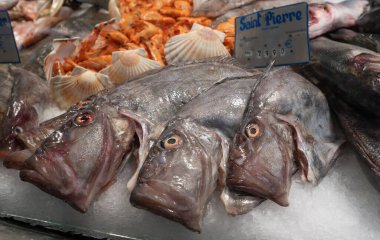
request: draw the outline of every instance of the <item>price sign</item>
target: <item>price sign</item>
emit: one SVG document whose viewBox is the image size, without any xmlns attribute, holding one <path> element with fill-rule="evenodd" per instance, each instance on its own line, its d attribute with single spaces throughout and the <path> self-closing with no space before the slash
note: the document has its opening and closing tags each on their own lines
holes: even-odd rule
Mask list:
<svg viewBox="0 0 380 240">
<path fill-rule="evenodd" d="M 308 7 L 307 3 L 299 3 L 268 10 L 260 11 L 249 15 L 236 18 L 235 23 L 235 44 L 234 53 L 236 58 L 250 67 L 265 67 L 275 58 L 275 66 L 286 65 L 301 63 L 307 63 L 310 58 L 309 47 L 308 24 Z"/>
<path fill-rule="evenodd" d="M 20 63 L 20 60 L 18 51 L 13 32 L 10 19 L 8 13 L 4 10 L 0 10 L 0 64 L 3 63 Z"/>
</svg>

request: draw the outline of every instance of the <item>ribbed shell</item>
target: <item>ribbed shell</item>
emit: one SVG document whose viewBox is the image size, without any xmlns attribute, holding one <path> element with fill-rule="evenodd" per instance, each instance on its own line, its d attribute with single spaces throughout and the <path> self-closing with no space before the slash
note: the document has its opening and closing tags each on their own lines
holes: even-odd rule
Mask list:
<svg viewBox="0 0 380 240">
<path fill-rule="evenodd" d="M 166 43 L 165 48 L 165 57 L 168 63 L 175 63 L 186 62 L 194 60 L 214 57 L 219 56 L 230 56 L 228 51 L 223 44 L 225 34 L 221 32 L 195 23 L 192 27 L 191 31 L 188 33 L 174 36 Z"/>
<path fill-rule="evenodd" d="M 73 69 L 72 76 L 58 76 L 51 78 L 50 85 L 50 89 L 52 97 L 59 107 L 63 109 L 67 109 L 67 108 L 83 99 L 95 94 L 103 89 L 112 87 L 113 85 L 107 76 L 103 74 L 94 72 L 78 66 Z"/>
<path fill-rule="evenodd" d="M 147 54 L 145 50 L 141 48 L 141 49 L 113 52 L 112 55 L 113 61 L 112 65 L 100 72 L 107 75 L 108 75 L 113 83 L 117 85 L 124 83 L 124 82 L 139 76 L 145 72 L 154 69 L 162 67 L 159 62 L 146 58 Z"/>
</svg>

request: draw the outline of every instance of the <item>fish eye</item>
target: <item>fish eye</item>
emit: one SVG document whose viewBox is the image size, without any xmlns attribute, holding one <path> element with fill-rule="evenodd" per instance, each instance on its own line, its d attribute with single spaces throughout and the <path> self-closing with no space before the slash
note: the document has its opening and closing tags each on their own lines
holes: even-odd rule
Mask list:
<svg viewBox="0 0 380 240">
<path fill-rule="evenodd" d="M 76 116 L 74 122 L 77 125 L 86 125 L 92 123 L 94 120 L 94 115 L 91 111 L 87 111 L 87 112 L 82 113 Z"/>
<path fill-rule="evenodd" d="M 23 129 L 21 127 L 17 126 L 14 128 L 14 133 L 17 134 L 17 135 L 22 133 L 23 131 Z"/>
<path fill-rule="evenodd" d="M 182 142 L 180 136 L 174 134 L 168 137 L 161 141 L 161 146 L 166 149 L 173 149 L 178 147 Z"/>
<path fill-rule="evenodd" d="M 245 130 L 246 134 L 249 138 L 257 138 L 260 134 L 260 129 L 259 125 L 254 123 L 251 123 L 247 125 Z"/>
</svg>

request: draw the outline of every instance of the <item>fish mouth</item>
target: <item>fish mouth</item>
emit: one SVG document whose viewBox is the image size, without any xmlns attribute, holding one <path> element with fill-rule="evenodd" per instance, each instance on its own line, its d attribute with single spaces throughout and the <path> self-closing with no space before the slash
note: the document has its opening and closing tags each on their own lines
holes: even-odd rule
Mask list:
<svg viewBox="0 0 380 240">
<path fill-rule="evenodd" d="M 197 211 L 196 202 L 188 196 L 184 196 L 184 193 L 180 193 L 171 186 L 160 181 L 150 180 L 144 183 L 138 183 L 131 194 L 130 201 L 135 207 L 142 208 L 168 219 L 178 222 L 190 230 L 201 233 L 201 223 L 203 216 L 203 211 Z"/>
</svg>

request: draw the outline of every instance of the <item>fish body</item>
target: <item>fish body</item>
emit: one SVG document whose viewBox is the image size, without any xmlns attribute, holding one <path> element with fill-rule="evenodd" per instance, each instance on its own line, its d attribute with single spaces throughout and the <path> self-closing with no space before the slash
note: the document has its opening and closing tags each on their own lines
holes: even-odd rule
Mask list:
<svg viewBox="0 0 380 240">
<path fill-rule="evenodd" d="M 0 10 L 7 10 L 11 9 L 15 6 L 17 5 L 18 1 L 19 0 L 3 0 L 0 4 Z"/>
<path fill-rule="evenodd" d="M 14 78 L 10 97 L 8 100 L 8 106 L 6 114 L 3 118 L 0 139 L 1 146 L 2 150 L 11 151 L 20 150 L 19 144 L 16 138 L 18 134 L 38 126 L 38 124 L 44 120 L 44 112 L 51 111 L 54 107 L 49 96 L 48 86 L 46 82 L 36 75 L 23 69 L 11 66 L 8 73 Z"/>
<path fill-rule="evenodd" d="M 314 38 L 339 28 L 349 28 L 355 26 L 357 21 L 362 14 L 368 10 L 369 5 L 367 0 L 348 0 L 343 2 L 335 4 L 327 2 L 319 4 L 309 4 L 309 37 Z"/>
<path fill-rule="evenodd" d="M 26 161 L 27 166 L 20 174 L 21 179 L 28 181 L 59 198 L 63 199 L 80 211 L 85 212 L 94 200 L 115 177 L 124 156 L 128 155 L 132 152 L 135 133 L 139 138 L 140 143 L 138 155 L 140 160 L 144 159 L 151 144 L 151 139 L 160 134 L 166 123 L 179 109 L 196 96 L 208 89 L 225 78 L 251 76 L 252 73 L 245 71 L 231 58 L 217 58 L 180 65 L 172 65 L 160 70 L 151 71 L 141 78 L 129 81 L 114 89 L 104 91 L 93 97 L 93 102 L 84 109 L 79 109 L 73 117 L 58 130 L 51 134 L 36 151 L 36 154 Z M 133 188 L 135 180 L 131 180 L 131 188 Z M 84 174 L 78 176 L 77 171 Z M 70 171 L 66 171 L 69 165 Z M 138 168 L 135 175 L 137 176 Z"/>
<path fill-rule="evenodd" d="M 356 27 L 360 32 L 373 33 L 380 34 L 380 6 L 379 6 L 364 14 L 358 19 L 356 23 Z"/>
<path fill-rule="evenodd" d="M 380 80 L 379 76 L 380 68 L 380 54 L 364 48 L 334 41 L 321 37 L 310 42 L 313 63 L 311 67 L 318 78 L 326 84 L 335 86 L 335 89 L 339 89 L 339 97 L 343 98 L 350 104 L 366 111 L 373 115 L 380 116 Z"/>
<path fill-rule="evenodd" d="M 333 96 L 329 97 L 331 107 L 338 117 L 340 123 L 347 137 L 347 139 L 354 147 L 361 156 L 360 160 L 364 163 L 363 169 L 376 189 L 380 192 L 380 118 L 366 115 L 367 114 L 354 109 L 343 101 Z"/>
<path fill-rule="evenodd" d="M 239 129 L 236 134 L 230 148 L 227 176 L 227 186 L 233 190 L 272 200 L 282 206 L 288 206 L 288 196 L 292 178 L 296 161 L 300 167 L 302 179 L 316 184 L 324 177 L 336 159 L 339 148 L 343 141 L 335 133 L 327 101 L 321 91 L 295 72 L 283 69 L 271 72 L 266 78 L 261 81 L 249 103 Z"/>
<path fill-rule="evenodd" d="M 329 36 L 335 40 L 355 45 L 368 49 L 375 52 L 380 52 L 380 35 L 377 34 L 359 33 L 353 31 L 348 29 L 339 29 L 339 30 L 333 33 L 329 34 Z"/>
<path fill-rule="evenodd" d="M 11 95 L 13 83 L 14 78 L 10 75 L 7 65 L 0 65 L 0 123 L 6 114 L 6 112 L 8 108 L 8 101 Z"/>
<path fill-rule="evenodd" d="M 224 174 L 218 175 L 224 171 L 225 160 L 228 152 L 228 144 L 239 124 L 253 88 L 257 82 L 257 77 L 231 79 L 216 86 L 199 96 L 183 107 L 169 123 L 156 142 L 152 147 L 140 173 L 136 187 L 132 192 L 130 200 L 133 205 L 150 211 L 180 223 L 192 230 L 200 232 L 203 218 L 207 204 L 216 188 L 219 178 L 222 186 L 224 182 L 223 178 Z M 256 204 L 260 203 L 259 199 Z"/>
</svg>

